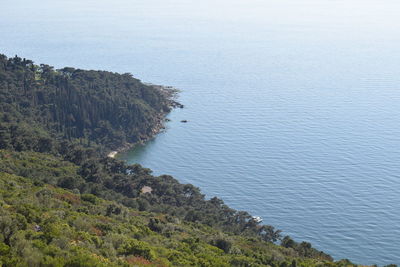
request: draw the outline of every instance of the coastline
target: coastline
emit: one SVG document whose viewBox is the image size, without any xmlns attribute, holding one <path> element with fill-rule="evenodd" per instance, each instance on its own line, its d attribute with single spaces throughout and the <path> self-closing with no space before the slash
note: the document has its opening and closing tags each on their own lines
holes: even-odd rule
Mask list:
<svg viewBox="0 0 400 267">
<path fill-rule="evenodd" d="M 132 143 L 126 143 L 121 147 L 115 150 L 111 151 L 107 154 L 107 157 L 112 158 L 116 158 L 118 154 L 124 152 L 133 148 L 138 145 L 141 145 L 154 138 L 158 134 L 166 129 L 165 124 L 167 120 L 166 117 L 173 109 L 178 108 L 184 108 L 184 105 L 183 105 L 177 101 L 178 95 L 181 90 L 171 86 L 158 85 L 150 83 L 142 83 L 148 86 L 152 87 L 160 92 L 164 96 L 166 101 L 166 106 L 170 109 L 167 111 L 159 112 L 155 120 L 154 126 L 151 129 L 149 133 L 141 135 L 138 142 Z"/>
</svg>

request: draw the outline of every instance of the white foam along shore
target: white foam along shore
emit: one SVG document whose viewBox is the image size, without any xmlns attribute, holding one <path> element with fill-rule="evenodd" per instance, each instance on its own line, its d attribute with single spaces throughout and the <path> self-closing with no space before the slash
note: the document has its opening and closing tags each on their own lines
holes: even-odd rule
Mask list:
<svg viewBox="0 0 400 267">
<path fill-rule="evenodd" d="M 120 152 L 125 151 L 133 147 L 138 143 L 142 144 L 152 138 L 157 134 L 163 129 L 165 129 L 164 125 L 165 117 L 166 113 L 161 113 L 163 114 L 160 114 L 158 123 L 154 126 L 151 132 L 151 136 L 147 136 L 147 137 L 134 144 L 130 143 L 128 143 L 124 146 L 116 151 L 112 151 L 106 156 L 110 158 L 115 158 L 116 155 Z M 144 83 L 145 85 L 150 86 L 158 90 L 164 94 L 165 95 L 169 105 L 172 108 L 183 108 L 184 106 L 175 100 L 178 98 L 178 94 L 180 90 L 174 87 L 170 86 L 156 85 L 157 84 L 148 83 Z"/>
</svg>

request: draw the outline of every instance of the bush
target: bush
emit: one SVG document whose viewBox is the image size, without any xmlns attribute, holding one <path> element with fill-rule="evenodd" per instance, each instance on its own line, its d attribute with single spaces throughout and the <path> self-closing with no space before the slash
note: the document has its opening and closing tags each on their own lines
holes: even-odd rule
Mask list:
<svg viewBox="0 0 400 267">
<path fill-rule="evenodd" d="M 229 241 L 225 239 L 220 238 L 211 242 L 212 245 L 217 247 L 224 251 L 225 253 L 229 253 L 230 250 L 232 246 L 232 243 Z"/>
<path fill-rule="evenodd" d="M 145 243 L 141 241 L 133 239 L 130 239 L 121 246 L 118 252 L 123 255 L 133 255 L 137 256 L 142 257 L 148 260 L 152 260 L 155 258 L 155 254 L 153 250 Z"/>
<path fill-rule="evenodd" d="M 83 194 L 82 196 L 81 194 L 81 198 L 84 202 L 85 201 L 89 202 L 93 204 L 97 204 L 98 200 L 96 196 L 92 194 Z"/>
<path fill-rule="evenodd" d="M 5 255 L 9 253 L 10 249 L 11 248 L 7 245 L 3 243 L 0 243 L 0 255 Z"/>
</svg>

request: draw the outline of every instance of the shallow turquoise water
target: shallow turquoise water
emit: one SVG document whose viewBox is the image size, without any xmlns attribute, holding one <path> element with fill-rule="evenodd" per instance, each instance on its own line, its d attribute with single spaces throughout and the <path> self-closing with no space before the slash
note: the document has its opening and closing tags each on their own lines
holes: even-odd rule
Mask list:
<svg viewBox="0 0 400 267">
<path fill-rule="evenodd" d="M 216 195 L 232 207 L 249 211 L 299 240 L 306 240 L 337 258 L 347 258 L 360 263 L 400 263 L 400 196 L 400 108 L 400 63 L 398 1 L 358 0 L 301 0 L 297 1 L 221 0 L 214 1 L 152 0 L 147 1 L 123 0 L 65 0 L 53 1 L 3 0 L 1 4 L 0 29 L 0 51 L 10 56 L 15 54 L 59 67 L 72 66 L 132 73 L 144 81 L 175 86 L 183 90 L 180 100 L 186 107 L 169 114 L 168 130 L 152 141 L 125 156 L 129 162 L 138 162 L 153 169 L 156 174 L 171 174 L 181 181 L 196 184 L 210 197 Z M 179 122 L 183 119 L 189 120 L 186 124 Z"/>
</svg>

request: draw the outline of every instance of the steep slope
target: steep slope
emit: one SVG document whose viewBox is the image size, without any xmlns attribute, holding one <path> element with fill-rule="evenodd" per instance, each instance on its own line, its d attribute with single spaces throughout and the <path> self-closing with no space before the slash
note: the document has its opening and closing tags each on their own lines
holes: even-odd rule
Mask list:
<svg viewBox="0 0 400 267">
<path fill-rule="evenodd" d="M 49 185 L 37 183 L 27 178 L 0 172 L 0 262 L 6 266 L 172 266 L 349 266 L 347 262 L 334 263 L 318 258 L 302 257 L 292 248 L 285 248 L 250 237 L 227 234 L 206 225 L 183 221 L 176 217 L 162 214 L 137 211 L 113 201 L 108 201 L 89 194 L 81 194 L 68 191 Z"/>
<path fill-rule="evenodd" d="M 0 129 L 2 136 L 0 143 L 0 148 L 12 148 L 19 151 L 28 149 L 43 152 L 52 151 L 54 145 L 51 138 L 64 139 L 88 146 L 94 143 L 109 148 L 118 148 L 127 142 L 133 143 L 146 138 L 154 133 L 154 127 L 159 125 L 163 114 L 169 111 L 171 102 L 166 91 L 156 87 L 143 84 L 129 74 L 120 74 L 103 71 L 88 71 L 71 68 L 64 68 L 56 71 L 50 66 L 43 64 L 39 66 L 28 60 L 17 57 L 9 58 L 0 54 L 0 115 L 2 119 Z"/>
<path fill-rule="evenodd" d="M 99 71 L 87 71 L 70 68 L 55 70 L 47 65 L 36 66 L 32 61 L 15 57 L 10 59 L 0 54 L 0 251 L 0 258 L 5 266 L 108 266 L 119 265 L 190 266 L 347 266 L 351 264 L 346 261 L 334 263 L 330 256 L 315 249 L 307 242 L 297 243 L 287 236 L 282 238 L 281 231 L 269 225 L 261 225 L 248 212 L 232 210 L 218 198 L 206 199 L 199 189 L 189 184 L 181 184 L 169 175 L 154 177 L 150 170 L 138 165 L 129 165 L 116 159 L 104 157 L 107 151 L 148 138 L 159 128 L 164 115 L 175 102 L 169 98 L 172 93 L 156 87 L 145 85 L 130 75 Z M 275 244 L 281 240 L 281 247 Z"/>
</svg>

